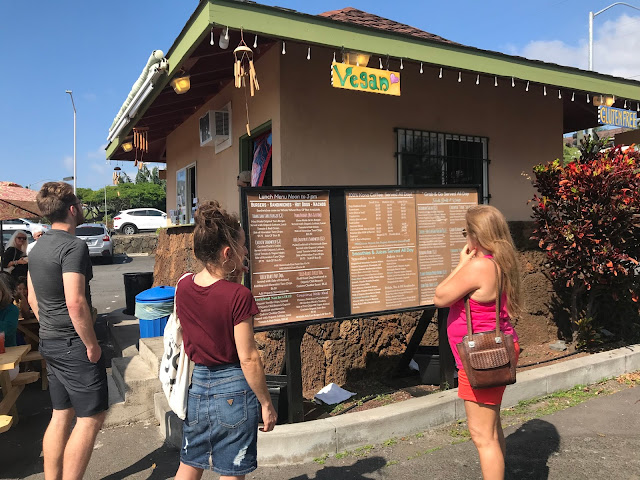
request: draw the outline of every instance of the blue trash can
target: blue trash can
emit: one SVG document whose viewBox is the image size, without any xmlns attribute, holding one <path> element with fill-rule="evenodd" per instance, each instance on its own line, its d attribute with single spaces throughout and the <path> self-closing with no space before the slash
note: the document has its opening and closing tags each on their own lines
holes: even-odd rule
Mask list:
<svg viewBox="0 0 640 480">
<path fill-rule="evenodd" d="M 139 319 L 140 337 L 145 338 L 162 336 L 169 317 L 173 311 L 174 303 L 175 288 L 168 286 L 159 286 L 143 291 L 136 296 L 135 316 Z"/>
</svg>

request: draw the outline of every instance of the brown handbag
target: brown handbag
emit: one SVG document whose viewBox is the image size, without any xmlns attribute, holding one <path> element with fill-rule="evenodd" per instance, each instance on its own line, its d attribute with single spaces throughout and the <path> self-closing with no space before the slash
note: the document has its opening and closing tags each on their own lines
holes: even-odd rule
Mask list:
<svg viewBox="0 0 640 480">
<path fill-rule="evenodd" d="M 502 279 L 495 261 L 491 259 L 494 263 L 497 278 L 496 289 L 496 331 L 473 333 L 469 299 L 469 294 L 464 297 L 468 334 L 456 346 L 465 372 L 472 388 L 477 389 L 509 385 L 516 382 L 516 356 L 513 335 L 505 334 L 500 330 L 500 317 L 502 286 Z"/>
</svg>

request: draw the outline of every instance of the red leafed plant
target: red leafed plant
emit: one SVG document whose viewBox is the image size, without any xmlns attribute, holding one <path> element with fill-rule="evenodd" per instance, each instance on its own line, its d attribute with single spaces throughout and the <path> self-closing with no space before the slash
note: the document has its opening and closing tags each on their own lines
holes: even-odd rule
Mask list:
<svg viewBox="0 0 640 480">
<path fill-rule="evenodd" d="M 581 158 L 565 163 L 559 160 L 534 167 L 534 185 L 538 192 L 533 199 L 533 216 L 536 226 L 532 238 L 539 240 L 539 246 L 547 251 L 551 276 L 564 289 L 570 293 L 573 340 L 578 341 L 580 322 L 596 320 L 599 325 L 617 330 L 623 336 L 633 333 L 623 323 L 632 323 L 637 326 L 639 298 L 638 288 L 640 248 L 640 154 L 633 146 L 624 151 L 619 147 L 600 151 L 603 144 L 596 136 L 594 140 L 588 139 L 581 144 Z M 630 310 L 621 308 L 619 313 L 612 310 L 624 303 L 636 306 L 627 322 L 617 314 L 628 316 Z"/>
</svg>

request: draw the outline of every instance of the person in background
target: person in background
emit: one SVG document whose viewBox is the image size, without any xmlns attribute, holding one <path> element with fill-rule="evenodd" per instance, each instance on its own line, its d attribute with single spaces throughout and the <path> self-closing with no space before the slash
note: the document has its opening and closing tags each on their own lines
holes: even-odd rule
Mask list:
<svg viewBox="0 0 640 480">
<path fill-rule="evenodd" d="M 503 289 L 501 295 L 500 328 L 503 333 L 513 335 L 517 356 L 519 352 L 518 337 L 509 320 L 521 315 L 520 271 L 515 249 L 506 220 L 500 211 L 490 205 L 480 205 L 469 208 L 466 215 L 466 227 L 461 233 L 466 237 L 467 243 L 461 252 L 459 264 L 446 279 L 437 286 L 433 302 L 436 307 L 450 307 L 447 325 L 449 343 L 456 361 L 459 382 L 458 395 L 464 402 L 470 435 L 479 453 L 481 470 L 485 480 L 504 479 L 506 445 L 500 418 L 500 407 L 505 387 L 473 389 L 462 366 L 456 345 L 461 342 L 468 331 L 465 310 L 464 298 L 469 296 L 473 333 L 496 331 L 496 295 L 498 275 L 502 277 Z"/>
<path fill-rule="evenodd" d="M 39 224 L 35 224 L 30 227 L 30 230 L 34 240 L 34 242 L 31 242 L 27 247 L 26 253 L 28 257 L 31 250 L 36 244 L 38 239 L 44 234 L 45 230 L 43 225 Z"/>
<path fill-rule="evenodd" d="M 104 421 L 108 407 L 108 391 L 105 360 L 98 342 L 91 313 L 91 293 L 89 283 L 93 275 L 87 244 L 75 235 L 75 228 L 84 222 L 81 204 L 70 185 L 63 182 L 48 182 L 43 185 L 36 198 L 40 212 L 51 221 L 52 227 L 38 242 L 31 253 L 28 276 L 29 302 L 39 322 L 40 352 L 46 362 L 52 408 L 52 417 L 43 437 L 44 479 L 82 479 L 93 451 L 96 437 Z"/>
<path fill-rule="evenodd" d="M 241 172 L 240 173 L 237 177 L 237 186 L 240 187 L 250 187 L 251 185 L 251 171 L 246 170 Z"/>
<path fill-rule="evenodd" d="M 9 271 L 14 278 L 18 278 L 27 275 L 28 268 L 27 247 L 27 235 L 23 230 L 18 230 L 11 236 L 4 254 L 2 258 L 2 268 L 7 271 Z"/>
<path fill-rule="evenodd" d="M 225 479 L 242 479 L 257 468 L 257 453 L 258 413 L 261 408 L 264 425 L 261 430 L 267 432 L 273 430 L 277 417 L 266 383 L 263 364 L 254 339 L 253 318 L 259 311 L 251 291 L 239 283 L 247 250 L 245 246 L 245 236 L 237 217 L 228 213 L 216 202 L 205 202 L 199 206 L 195 216 L 194 245 L 195 256 L 205 267 L 198 273 L 184 276 L 178 283 L 176 293 L 176 311 L 182 327 L 185 352 L 195 365 L 188 397 L 187 413 L 183 426 L 183 440 L 176 480 L 199 480 L 204 470 L 211 468 Z"/>
<path fill-rule="evenodd" d="M 11 284 L 13 280 L 11 276 L 2 274 L 0 277 L 0 332 L 4 333 L 4 338 L 5 347 L 12 347 L 17 345 L 17 330 L 19 314 L 18 308 L 13 303 L 13 288 Z M 9 380 L 14 380 L 19 372 L 19 365 L 9 371 Z"/>
<path fill-rule="evenodd" d="M 20 312 L 20 317 L 24 319 L 28 319 L 35 317 L 28 302 L 28 296 L 27 277 L 18 277 L 16 284 L 16 302 Z"/>
<path fill-rule="evenodd" d="M 19 308 L 13 303 L 14 299 L 12 287 L 6 275 L 0 275 L 0 332 L 4 332 L 5 336 L 5 346 L 8 347 L 17 346 L 16 338 L 19 314 Z"/>
</svg>

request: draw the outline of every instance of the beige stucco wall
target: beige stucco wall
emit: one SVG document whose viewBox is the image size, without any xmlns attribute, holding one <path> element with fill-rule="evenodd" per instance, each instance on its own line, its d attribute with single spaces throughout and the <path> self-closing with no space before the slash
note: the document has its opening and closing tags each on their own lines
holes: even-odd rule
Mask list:
<svg viewBox="0 0 640 480">
<path fill-rule="evenodd" d="M 236 179 L 239 169 L 239 138 L 246 133 L 246 113 L 244 89 L 235 89 L 232 79 L 217 96 L 208 102 L 168 136 L 167 141 L 167 211 L 176 208 L 176 172 L 180 169 L 194 163 L 196 164 L 196 188 L 199 201 L 212 200 L 219 200 L 223 207 L 235 212 L 239 212 L 239 195 Z M 253 98 L 247 93 L 251 129 L 255 128 L 268 121 L 272 120 L 273 138 L 273 178 L 279 180 L 280 150 L 279 123 L 280 87 L 279 53 L 273 48 L 256 62 L 256 69 L 260 85 L 260 89 Z M 232 112 L 232 146 L 216 155 L 214 146 L 199 147 L 199 118 L 209 110 L 221 109 L 230 101 Z"/>
<path fill-rule="evenodd" d="M 501 209 L 509 220 L 528 220 L 531 208 L 525 203 L 534 195 L 531 183 L 521 172 L 530 173 L 534 164 L 552 160 L 562 155 L 562 103 L 555 89 L 544 96 L 541 87 L 532 87 L 528 93 L 520 81 L 513 89 L 509 81 L 502 79 L 496 89 L 492 78 L 481 78 L 480 86 L 475 84 L 476 75 L 463 75 L 459 84 L 456 73 L 445 70 L 443 79 L 438 79 L 438 69 L 425 67 L 423 75 L 419 74 L 419 65 L 407 63 L 401 73 L 402 96 L 396 97 L 333 88 L 330 83 L 330 66 L 333 50 L 312 49 L 312 61 L 306 61 L 306 46 L 287 45 L 287 54 L 281 57 L 281 101 L 282 183 L 292 185 L 397 184 L 396 143 L 395 127 L 489 137 L 489 185 L 492 204 Z M 368 66 L 378 68 L 378 57 L 373 57 Z M 389 69 L 399 69 L 399 62 L 392 61 Z"/>
<path fill-rule="evenodd" d="M 268 51 L 256 64 L 261 89 L 249 104 L 252 128 L 272 119 L 273 143 L 273 185 L 388 185 L 397 183 L 396 140 L 395 127 L 489 137 L 489 188 L 491 203 L 503 211 L 508 220 L 528 220 L 531 208 L 526 203 L 534 193 L 530 181 L 523 174 L 530 174 L 533 164 L 552 160 L 562 155 L 562 103 L 554 89 L 544 96 L 541 88 L 532 86 L 528 93 L 520 81 L 513 89 L 508 80 L 501 79 L 498 88 L 494 87 L 492 79 L 482 77 L 480 86 L 475 84 L 476 75 L 464 74 L 459 84 L 456 73 L 445 70 L 444 78 L 439 79 L 437 69 L 424 66 L 424 74 L 419 74 L 419 66 L 407 62 L 402 73 L 402 96 L 395 97 L 331 88 L 330 66 L 334 50 L 312 48 L 311 60 L 306 60 L 307 46 L 288 43 L 286 55 L 281 55 L 279 46 Z M 218 199 L 228 208 L 238 211 L 238 191 L 235 183 L 239 162 L 239 137 L 245 133 L 244 93 L 231 84 L 167 137 L 167 209 L 175 208 L 176 170 L 196 161 L 198 198 L 203 199 Z M 232 130 L 234 140 L 232 147 L 216 155 L 213 147 L 201 148 L 198 139 L 198 119 L 206 110 L 223 107 L 230 99 L 233 111 Z M 378 68 L 378 57 L 373 57 L 369 66 Z M 390 69 L 398 69 L 398 62 L 391 61 Z"/>
</svg>

